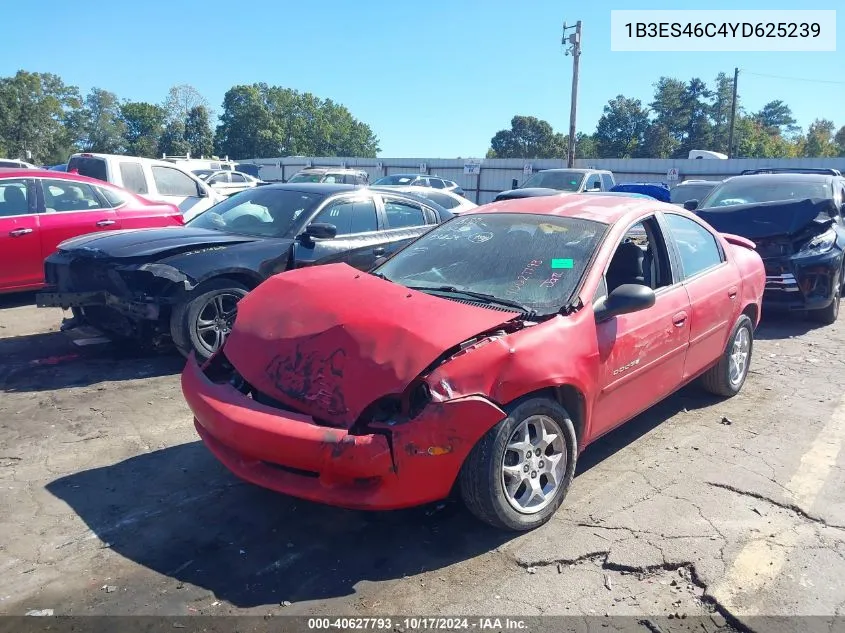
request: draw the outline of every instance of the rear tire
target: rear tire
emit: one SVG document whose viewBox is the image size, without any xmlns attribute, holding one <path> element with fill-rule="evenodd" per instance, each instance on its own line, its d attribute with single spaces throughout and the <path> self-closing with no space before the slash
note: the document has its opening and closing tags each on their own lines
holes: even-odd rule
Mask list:
<svg viewBox="0 0 845 633">
<path fill-rule="evenodd" d="M 224 278 L 217 278 L 202 284 L 196 288 L 180 303 L 174 306 L 171 316 L 170 327 L 172 339 L 179 352 L 186 357 L 193 351 L 200 362 L 207 360 L 221 347 L 231 330 L 236 313 L 235 305 L 250 291 L 247 287 L 236 281 Z"/>
<path fill-rule="evenodd" d="M 739 393 L 746 379 L 752 356 L 754 327 L 750 318 L 743 313 L 738 319 L 732 330 L 725 349 L 718 363 L 701 376 L 700 383 L 705 390 L 716 395 L 727 397 L 732 397 Z"/>
<path fill-rule="evenodd" d="M 549 520 L 564 500 L 574 475 L 577 456 L 577 440 L 573 424 L 566 410 L 554 400 L 534 397 L 516 404 L 505 419 L 489 430 L 473 448 L 462 467 L 459 477 L 460 492 L 466 506 L 479 519 L 499 529 L 515 531 L 527 531 L 540 526 Z"/>
</svg>

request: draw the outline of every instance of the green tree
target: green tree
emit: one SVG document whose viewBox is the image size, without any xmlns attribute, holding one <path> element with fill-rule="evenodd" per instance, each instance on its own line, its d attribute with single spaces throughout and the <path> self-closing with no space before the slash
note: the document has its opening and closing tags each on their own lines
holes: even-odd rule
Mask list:
<svg viewBox="0 0 845 633">
<path fill-rule="evenodd" d="M 208 102 L 194 87 L 188 84 L 182 84 L 171 87 L 163 105 L 167 115 L 167 123 L 177 120 L 187 125 L 187 121 L 190 111 L 197 107 L 201 106 L 208 109 Z"/>
<path fill-rule="evenodd" d="M 19 157 L 40 163 L 65 162 L 82 133 L 82 102 L 77 87 L 66 85 L 58 76 L 47 73 L 32 73 L 21 70 L 12 77 L 0 78 L 0 151 L 11 157 Z"/>
<path fill-rule="evenodd" d="M 627 98 L 619 94 L 615 99 L 611 99 L 604 107 L 602 115 L 599 120 L 594 136 L 599 156 L 606 158 L 629 158 L 638 154 L 638 150 L 642 149 L 645 133 L 649 125 L 649 115 L 647 109 L 643 108 L 640 100 Z"/>
<path fill-rule="evenodd" d="M 179 155 L 185 155 L 190 152 L 190 145 L 185 138 L 185 126 L 180 120 L 174 120 L 166 125 L 158 143 L 158 154 Z"/>
<path fill-rule="evenodd" d="M 650 123 L 644 134 L 642 151 L 639 156 L 653 158 L 668 158 L 674 155 L 678 146 L 678 142 L 664 125 L 656 121 Z"/>
<path fill-rule="evenodd" d="M 730 133 L 730 122 L 734 84 L 733 78 L 722 72 L 717 75 L 715 82 L 715 88 L 713 92 L 713 101 L 710 111 L 710 117 L 713 125 L 712 136 L 712 150 L 728 154 L 729 150 L 728 146 Z M 736 103 L 739 108 L 739 95 Z"/>
<path fill-rule="evenodd" d="M 816 119 L 810 125 L 806 137 L 805 156 L 810 157 L 832 157 L 838 155 L 838 149 L 834 142 L 834 133 L 835 127 L 832 121 L 825 119 Z"/>
<path fill-rule="evenodd" d="M 834 140 L 839 150 L 839 156 L 845 156 L 845 125 L 843 125 L 837 132 L 835 135 Z"/>
<path fill-rule="evenodd" d="M 491 149 L 497 158 L 561 158 L 566 156 L 568 151 L 566 138 L 561 133 L 555 133 L 549 123 L 532 116 L 525 116 L 517 115 L 511 119 L 511 129 L 498 131 L 491 139 Z"/>
<path fill-rule="evenodd" d="M 188 113 L 185 125 L 185 134 L 184 138 L 190 148 L 190 152 L 192 156 L 210 156 L 213 152 L 213 146 L 214 136 L 210 125 L 209 110 L 204 106 L 200 105 L 192 108 Z"/>
<path fill-rule="evenodd" d="M 300 93 L 294 90 L 260 83 L 232 87 L 224 97 L 223 109 L 215 140 L 217 152 L 243 158 L 254 158 L 291 155 L 375 157 L 379 150 L 377 138 L 370 127 L 354 118 L 347 108 L 330 100 L 323 100 L 309 93 Z"/>
<path fill-rule="evenodd" d="M 154 158 L 158 156 L 158 147 L 164 128 L 166 113 L 162 106 L 143 102 L 126 102 L 120 106 L 120 113 L 125 129 L 124 136 L 125 148 L 128 155 Z"/>
<path fill-rule="evenodd" d="M 594 136 L 579 132 L 576 136 L 575 154 L 576 158 L 588 159 L 601 157 L 599 153 L 597 143 Z M 568 136 L 564 138 L 564 147 L 566 147 L 568 152 Z"/>
<path fill-rule="evenodd" d="M 710 147 L 713 141 L 713 126 L 710 119 L 713 106 L 711 102 L 714 95 L 702 80 L 695 78 L 686 83 L 677 79 L 662 77 L 655 85 L 654 99 L 650 106 L 655 115 L 655 122 L 667 131 L 674 141 L 673 157 L 685 157 L 691 149 L 700 149 Z"/>
<path fill-rule="evenodd" d="M 796 121 L 792 114 L 790 107 L 781 100 L 776 100 L 765 104 L 761 110 L 753 115 L 754 119 L 760 122 L 764 129 L 771 135 L 781 135 L 794 130 Z"/>
<path fill-rule="evenodd" d="M 85 99 L 84 114 L 84 136 L 81 144 L 84 151 L 114 154 L 123 152 L 124 138 L 126 127 L 121 117 L 119 101 L 115 94 L 99 88 L 92 88 Z"/>
</svg>

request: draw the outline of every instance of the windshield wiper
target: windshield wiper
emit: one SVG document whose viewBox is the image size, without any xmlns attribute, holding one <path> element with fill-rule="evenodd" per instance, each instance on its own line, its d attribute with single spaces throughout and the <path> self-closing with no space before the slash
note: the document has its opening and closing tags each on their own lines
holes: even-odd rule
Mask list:
<svg viewBox="0 0 845 633">
<path fill-rule="evenodd" d="M 392 282 L 392 280 L 386 277 L 383 273 L 377 272 L 371 272 L 370 274 L 381 279 Z"/>
<path fill-rule="evenodd" d="M 409 289 L 421 291 L 435 291 L 453 294 L 463 295 L 486 303 L 493 303 L 518 309 L 529 317 L 535 316 L 536 311 L 518 302 L 507 299 L 501 298 L 491 294 L 481 293 L 467 290 L 459 289 L 453 286 L 443 285 L 445 286 L 407 286 Z"/>
</svg>

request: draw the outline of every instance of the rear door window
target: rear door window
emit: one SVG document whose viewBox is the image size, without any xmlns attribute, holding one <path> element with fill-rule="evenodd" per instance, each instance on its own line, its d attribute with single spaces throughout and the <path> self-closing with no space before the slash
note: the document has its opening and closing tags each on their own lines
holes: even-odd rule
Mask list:
<svg viewBox="0 0 845 633">
<path fill-rule="evenodd" d="M 396 200 L 385 199 L 384 204 L 388 227 L 389 229 L 408 228 L 426 225 L 427 223 L 423 211 L 421 207 L 408 202 Z"/>
<path fill-rule="evenodd" d="M 609 174 L 601 174 L 601 179 L 604 191 L 610 191 L 614 185 L 614 182 L 612 178 Z"/>
<path fill-rule="evenodd" d="M 21 215 L 29 213 L 29 190 L 25 179 L 4 179 L 0 181 L 0 217 L 5 217 Z"/>
<path fill-rule="evenodd" d="M 153 177 L 159 194 L 166 195 L 184 197 L 198 197 L 198 192 L 197 185 L 187 174 L 176 168 L 161 166 L 152 166 Z"/>
<path fill-rule="evenodd" d="M 232 172 L 230 175 L 232 183 L 233 182 L 240 183 L 244 183 L 246 182 L 246 178 L 241 174 L 240 173 Z"/>
<path fill-rule="evenodd" d="M 431 187 L 439 189 L 443 189 L 445 188 L 445 184 L 443 180 L 436 178 L 430 178 L 429 180 Z"/>
<path fill-rule="evenodd" d="M 124 188 L 138 194 L 144 194 L 148 193 L 148 187 L 145 175 L 141 164 L 137 162 L 127 161 L 119 161 L 119 170 Z"/>
<path fill-rule="evenodd" d="M 370 232 L 378 230 L 378 219 L 375 204 L 373 199 L 356 201 L 353 206 L 352 221 L 350 231 L 352 233 L 357 233 Z"/>
<path fill-rule="evenodd" d="M 75 181 L 43 179 L 42 184 L 46 213 L 83 211 L 104 208 L 93 187 L 89 184 Z"/>
<path fill-rule="evenodd" d="M 108 203 L 110 207 L 115 208 L 121 206 L 129 201 L 128 195 L 117 190 L 104 188 L 105 187 L 95 187 L 96 190 L 104 200 Z"/>
<path fill-rule="evenodd" d="M 108 181 L 107 168 L 106 162 L 103 158 L 75 156 L 71 158 L 68 164 L 68 171 L 76 171 L 81 175 L 97 179 L 103 181 Z"/>
</svg>

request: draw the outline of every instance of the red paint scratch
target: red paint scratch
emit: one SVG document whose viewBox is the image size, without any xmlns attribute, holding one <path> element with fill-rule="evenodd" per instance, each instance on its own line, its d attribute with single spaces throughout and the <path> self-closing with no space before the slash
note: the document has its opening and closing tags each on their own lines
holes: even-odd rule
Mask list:
<svg viewBox="0 0 845 633">
<path fill-rule="evenodd" d="M 59 364 L 63 362 L 71 361 L 79 358 L 79 354 L 68 354 L 70 355 L 57 356 L 53 356 L 41 359 L 37 359 L 30 362 L 31 365 L 55 365 Z"/>
</svg>

